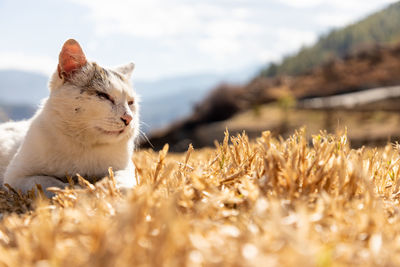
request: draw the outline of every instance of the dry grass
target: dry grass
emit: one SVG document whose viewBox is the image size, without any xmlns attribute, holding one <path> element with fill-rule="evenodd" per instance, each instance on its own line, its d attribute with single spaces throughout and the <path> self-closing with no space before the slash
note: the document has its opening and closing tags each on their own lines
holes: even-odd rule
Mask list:
<svg viewBox="0 0 400 267">
<path fill-rule="evenodd" d="M 81 181 L 83 189 L 68 189 L 59 192 L 52 201 L 37 197 L 19 195 L 15 192 L 1 192 L 0 197 L 3 218 L 0 224 L 0 265 L 15 266 L 256 266 L 390 266 L 400 265 L 400 217 L 398 199 L 400 195 L 399 149 L 389 145 L 382 150 L 372 149 L 350 150 L 346 136 L 317 135 L 309 145 L 304 133 L 300 131 L 287 140 L 274 140 L 267 131 L 255 143 L 250 143 L 246 136 L 233 137 L 228 145 L 228 137 L 214 149 L 195 151 L 191 149 L 184 155 L 167 155 L 167 147 L 159 154 L 149 151 L 139 151 L 133 158 L 142 181 L 139 186 L 126 194 L 122 194 L 115 188 L 112 177 L 94 186 Z"/>
<path fill-rule="evenodd" d="M 384 146 L 389 141 L 399 140 L 400 134 L 400 113 L 392 111 L 379 111 L 379 108 L 375 111 L 362 112 L 354 110 L 337 110 L 328 112 L 321 110 L 312 110 L 286 109 L 276 103 L 264 105 L 258 106 L 252 110 L 248 110 L 237 114 L 227 120 L 210 124 L 202 125 L 197 128 L 194 135 L 198 145 L 205 145 L 212 146 L 215 139 L 222 140 L 224 136 L 224 129 L 228 128 L 233 135 L 241 133 L 245 130 L 247 134 L 251 139 L 259 137 L 260 132 L 267 130 L 271 131 L 273 135 L 281 135 L 285 137 L 292 135 L 295 130 L 305 126 L 309 137 L 314 133 L 319 133 L 319 129 L 325 129 L 329 132 L 343 131 L 347 127 L 352 130 L 348 132 L 348 137 L 351 141 L 352 146 L 358 148 L 365 144 L 372 146 Z"/>
</svg>

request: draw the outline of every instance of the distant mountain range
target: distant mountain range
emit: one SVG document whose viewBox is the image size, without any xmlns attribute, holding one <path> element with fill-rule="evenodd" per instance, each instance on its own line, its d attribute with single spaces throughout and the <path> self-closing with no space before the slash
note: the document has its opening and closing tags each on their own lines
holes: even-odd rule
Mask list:
<svg viewBox="0 0 400 267">
<path fill-rule="evenodd" d="M 361 49 L 367 49 L 372 46 L 381 45 L 392 45 L 400 42 L 400 1 L 389 6 L 383 10 L 375 13 L 358 22 L 343 28 L 336 29 L 327 34 L 320 37 L 318 42 L 311 46 L 303 48 L 298 52 L 283 59 L 283 62 L 270 64 L 261 72 L 260 76 L 274 77 L 280 75 L 296 75 L 304 73 L 329 61 L 336 58 L 342 58 L 350 53 L 354 53 Z"/>
<path fill-rule="evenodd" d="M 31 72 L 10 70 L 4 70 L 0 72 L 0 123 L 9 119 L 18 120 L 30 118 L 34 113 L 42 98 L 46 97 L 48 95 L 47 82 L 48 79 L 43 75 Z"/>
<path fill-rule="evenodd" d="M 248 82 L 259 70 L 261 66 L 253 66 L 233 72 L 221 74 L 201 74 L 172 77 L 151 82 L 134 82 L 134 86 L 141 97 L 141 120 L 143 123 L 142 129 L 146 132 L 163 127 L 178 119 L 188 116 L 192 111 L 195 104 L 199 102 L 213 89 L 218 85 L 225 82 L 242 84 Z"/>
<path fill-rule="evenodd" d="M 13 104 L 26 104 L 37 105 L 40 101 L 40 100 L 48 95 L 47 83 L 48 79 L 45 75 L 30 72 L 13 70 L 2 70 L 0 73 L 0 102 L 4 103 Z"/>
<path fill-rule="evenodd" d="M 166 125 L 175 120 L 188 115 L 191 111 L 194 104 L 198 102 L 212 89 L 217 85 L 222 82 L 244 83 L 254 76 L 260 66 L 254 66 L 243 70 L 222 74 L 202 74 L 172 77 L 150 82 L 138 81 L 134 83 L 135 88 L 141 97 L 141 112 L 142 130 L 146 132 Z M 1 70 L 0 75 L 0 122 L 10 119 L 15 120 L 25 119 L 31 117 L 42 99 L 48 96 L 48 77 L 40 74 L 16 70 Z"/>
</svg>

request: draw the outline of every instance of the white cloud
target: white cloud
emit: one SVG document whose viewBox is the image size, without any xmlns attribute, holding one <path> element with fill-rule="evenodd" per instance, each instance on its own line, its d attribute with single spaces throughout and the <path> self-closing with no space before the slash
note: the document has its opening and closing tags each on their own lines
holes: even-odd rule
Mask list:
<svg viewBox="0 0 400 267">
<path fill-rule="evenodd" d="M 276 2 L 284 4 L 291 7 L 298 8 L 311 8 L 324 5 L 325 6 L 330 6 L 334 8 L 341 9 L 348 9 L 355 8 L 360 10 L 373 7 L 376 8 L 387 4 L 396 2 L 398 0 L 362 0 L 364 1 L 356 0 L 273 0 Z M 356 9 L 352 11 L 357 11 Z"/>
<path fill-rule="evenodd" d="M 215 9 L 213 5 L 192 4 L 182 1 L 162 1 L 156 0 L 136 1 L 114 0 L 116 1 L 101 0 L 97 1 L 87 0 L 71 0 L 79 4 L 89 7 L 91 13 L 89 17 L 96 22 L 96 29 L 99 34 L 121 33 L 134 35 L 139 37 L 152 38 L 166 37 L 191 32 L 193 27 L 197 28 L 201 27 L 201 20 L 199 19 L 198 12 L 200 10 L 209 14 L 220 15 L 220 10 Z"/>
<path fill-rule="evenodd" d="M 78 35 L 82 36 L 82 45 L 90 58 L 113 64 L 130 56 L 138 65 L 136 74 L 141 77 L 158 77 L 177 74 L 238 68 L 265 61 L 276 60 L 289 53 L 293 53 L 303 45 L 309 45 L 317 39 L 317 34 L 333 27 L 342 26 L 382 7 L 395 0 L 222 0 L 143 0 L 64 0 L 73 3 L 80 15 L 76 21 L 87 23 L 82 28 L 87 29 L 83 35 L 81 28 L 76 29 Z M 56 59 L 15 51 L 11 53 L 12 47 L 4 47 L 5 52 L 0 52 L 0 68 L 16 68 L 51 73 L 56 65 Z M 115 52 L 115 44 L 121 44 Z M 57 27 L 57 23 L 48 26 Z"/>
<path fill-rule="evenodd" d="M 89 18 L 93 21 L 98 35 L 105 36 L 120 34 L 156 41 L 170 47 L 178 40 L 185 39 L 187 48 L 198 51 L 209 57 L 218 61 L 228 61 L 234 55 L 247 50 L 247 54 L 242 56 L 265 58 L 267 54 L 264 42 L 272 43 L 276 53 L 285 53 L 297 49 L 302 45 L 308 45 L 316 40 L 316 31 L 299 29 L 297 25 L 280 25 L 270 28 L 266 25 L 275 23 L 260 10 L 267 10 L 271 1 L 283 4 L 280 12 L 284 12 L 285 6 L 306 9 L 322 6 L 327 12 L 313 15 L 310 21 L 314 20 L 320 27 L 333 27 L 342 26 L 356 19 L 358 14 L 362 15 L 395 0 L 365 0 L 361 3 L 357 0 L 289 0 L 249 1 L 233 0 L 228 3 L 224 1 L 216 1 L 154 0 L 138 1 L 116 0 L 112 1 L 104 0 L 69 0 L 89 8 Z M 260 43 L 258 45 L 249 45 L 250 42 Z"/>
<path fill-rule="evenodd" d="M 134 1 L 116 0 L 111 2 L 107 0 L 70 0 L 90 8 L 90 13 L 89 17 L 95 22 L 96 31 L 99 36 L 107 36 L 111 34 L 125 34 L 140 38 L 154 39 L 161 42 L 171 43 L 171 39 L 176 39 L 182 37 L 188 37 L 192 39 L 193 47 L 196 47 L 206 52 L 211 53 L 217 49 L 211 49 L 211 45 L 218 45 L 215 47 L 221 47 L 225 44 L 229 44 L 227 49 L 218 51 L 219 55 L 225 53 L 229 55 L 231 51 L 236 51 L 242 37 L 251 34 L 259 30 L 260 25 L 255 22 L 251 22 L 247 20 L 252 14 L 252 10 L 248 9 L 243 2 L 241 6 L 232 8 L 220 2 L 197 1 L 193 2 L 178 0 L 165 1 L 159 0 Z"/>
<path fill-rule="evenodd" d="M 346 9 L 350 11 L 358 12 L 362 10 L 366 11 L 367 10 L 372 10 L 376 8 L 382 7 L 388 4 L 396 2 L 398 0 L 362 0 L 364 1 L 356 0 L 345 0 L 347 1 L 339 0 L 324 0 L 325 4 L 330 5 L 336 8 L 341 9 Z"/>
<path fill-rule="evenodd" d="M 197 51 L 210 59 L 210 63 L 215 66 L 230 65 L 234 57 L 241 56 L 247 64 L 267 58 L 280 58 L 275 54 L 291 51 L 305 44 L 309 44 L 317 38 L 313 32 L 300 30 L 287 28 L 276 28 L 268 26 L 269 19 L 260 10 L 260 6 L 267 8 L 268 4 L 256 1 L 257 5 L 251 5 L 246 1 L 234 1 L 229 4 L 219 1 L 189 1 L 179 0 L 163 1 L 159 0 L 133 1 L 116 0 L 112 2 L 105 0 L 94 1 L 90 0 L 70 0 L 87 7 L 90 11 L 89 18 L 94 21 L 97 33 L 101 36 L 105 35 L 120 34 L 130 35 L 139 38 L 154 40 L 162 43 L 170 48 L 182 39 L 186 40 L 185 46 L 193 51 Z M 323 0 L 299 0 L 311 3 L 316 1 L 320 2 Z M 264 47 L 269 44 L 273 44 L 269 51 Z"/>
<path fill-rule="evenodd" d="M 52 58 L 45 56 L 30 55 L 22 52 L 14 51 L 0 51 L 0 69 L 16 69 L 21 70 L 30 71 L 43 74 L 48 75 L 52 74 L 55 70 L 57 65 L 57 61 Z"/>
<path fill-rule="evenodd" d="M 284 49 L 285 50 L 280 52 L 284 53 L 291 52 L 296 49 L 297 49 L 302 46 L 309 45 L 313 44 L 316 40 L 317 38 L 317 34 L 313 32 L 309 31 L 305 31 L 295 30 L 288 28 L 283 28 L 279 29 L 278 34 L 279 38 L 277 43 L 276 46 Z"/>
<path fill-rule="evenodd" d="M 336 28 L 345 26 L 355 20 L 354 15 L 355 14 L 340 12 L 331 12 L 329 13 L 323 13 L 316 15 L 315 20 L 319 25 L 326 27 L 334 27 Z"/>
<path fill-rule="evenodd" d="M 89 18 L 94 22 L 98 36 L 107 36 L 115 34 L 122 34 L 134 37 L 158 42 L 170 47 L 179 40 L 184 39 L 186 47 L 196 53 L 201 53 L 211 61 L 224 62 L 228 59 L 246 49 L 244 42 L 251 39 L 255 42 L 259 42 L 263 32 L 262 26 L 259 20 L 254 19 L 254 9 L 249 8 L 245 2 L 234 1 L 236 5 L 232 6 L 216 1 L 193 1 L 175 0 L 167 1 L 157 0 L 135 1 L 116 0 L 112 2 L 105 0 L 94 1 L 90 0 L 70 0 L 90 8 Z M 262 51 L 250 51 L 254 54 Z"/>
<path fill-rule="evenodd" d="M 204 30 L 207 34 L 196 42 L 198 48 L 207 54 L 213 55 L 217 58 L 222 59 L 238 53 L 244 48 L 244 43 L 242 39 L 250 39 L 257 40 L 263 34 L 263 30 L 260 27 L 260 25 L 253 24 L 243 21 L 237 21 L 225 19 L 216 20 L 211 23 L 204 26 Z"/>
<path fill-rule="evenodd" d="M 328 12 L 324 12 L 317 14 L 314 19 L 316 23 L 322 26 L 327 27 L 336 27 L 334 28 L 342 27 L 355 22 L 370 14 L 374 12 L 378 9 L 386 6 L 391 3 L 398 1 L 396 0 L 364 0 L 361 5 L 359 1 L 355 0 L 339 1 L 341 0 L 332 0 L 330 1 L 326 1 L 327 5 L 331 5 L 332 9 Z"/>
<path fill-rule="evenodd" d="M 277 2 L 282 3 L 288 6 L 298 8 L 307 8 L 317 6 L 324 3 L 324 2 L 328 2 L 325 0 L 276 0 Z"/>
</svg>

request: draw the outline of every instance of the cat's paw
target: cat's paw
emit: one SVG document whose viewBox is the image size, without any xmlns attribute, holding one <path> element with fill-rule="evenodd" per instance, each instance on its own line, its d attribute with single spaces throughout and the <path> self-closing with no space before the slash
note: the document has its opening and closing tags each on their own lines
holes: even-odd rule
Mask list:
<svg viewBox="0 0 400 267">
<path fill-rule="evenodd" d="M 20 190 L 25 193 L 33 189 L 37 192 L 38 188 L 41 188 L 43 192 L 46 197 L 51 198 L 55 195 L 55 191 L 46 190 L 49 188 L 57 188 L 64 189 L 68 184 L 65 183 L 61 181 L 54 177 L 48 176 L 31 176 L 27 177 L 19 178 L 13 180 L 8 184 L 15 189 Z"/>
<path fill-rule="evenodd" d="M 138 185 L 137 184 L 138 179 L 135 177 L 135 173 L 133 167 L 125 170 L 114 171 L 114 176 L 117 188 L 119 188 L 121 190 L 128 190 L 133 188 Z"/>
</svg>

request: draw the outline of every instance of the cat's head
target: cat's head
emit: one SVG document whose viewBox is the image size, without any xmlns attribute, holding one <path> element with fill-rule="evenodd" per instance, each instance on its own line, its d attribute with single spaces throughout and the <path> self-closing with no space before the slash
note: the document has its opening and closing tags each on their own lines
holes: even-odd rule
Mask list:
<svg viewBox="0 0 400 267">
<path fill-rule="evenodd" d="M 93 62 L 88 61 L 77 41 L 71 39 L 65 42 L 60 53 L 58 67 L 51 78 L 49 86 L 51 91 L 48 101 L 51 114 L 56 117 L 51 119 L 64 133 L 82 142 L 94 144 L 102 144 L 113 143 L 136 136 L 139 130 L 138 103 L 138 98 L 133 89 L 130 80 L 134 67 L 133 63 L 114 68 L 104 68 Z"/>
</svg>

